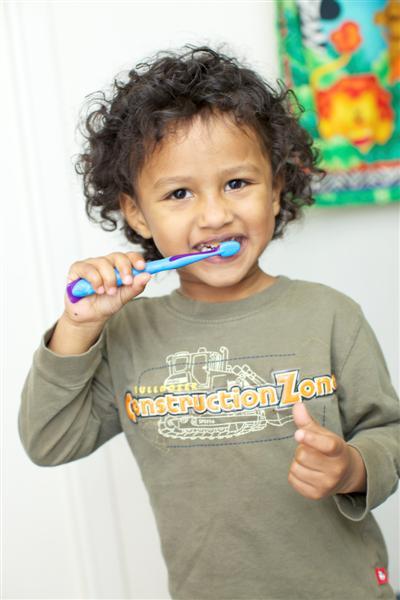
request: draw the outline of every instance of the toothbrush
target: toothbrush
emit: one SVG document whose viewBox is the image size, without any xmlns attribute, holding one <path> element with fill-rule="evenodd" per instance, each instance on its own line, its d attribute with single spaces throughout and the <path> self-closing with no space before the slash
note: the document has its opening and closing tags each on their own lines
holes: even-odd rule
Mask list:
<svg viewBox="0 0 400 600">
<path fill-rule="evenodd" d="M 230 257 L 237 253 L 240 249 L 240 243 L 234 240 L 230 240 L 219 244 L 214 248 L 202 252 L 172 256 L 158 260 L 148 262 L 143 270 L 139 271 L 132 268 L 132 274 L 135 275 L 146 272 L 152 274 L 163 271 L 180 268 L 199 261 L 215 256 Z M 73 281 L 67 285 L 66 290 L 69 299 L 72 303 L 76 303 L 84 297 L 96 294 L 90 283 L 85 278 L 80 278 Z M 118 269 L 114 268 L 116 275 L 116 283 L 118 287 L 123 286 Z"/>
</svg>

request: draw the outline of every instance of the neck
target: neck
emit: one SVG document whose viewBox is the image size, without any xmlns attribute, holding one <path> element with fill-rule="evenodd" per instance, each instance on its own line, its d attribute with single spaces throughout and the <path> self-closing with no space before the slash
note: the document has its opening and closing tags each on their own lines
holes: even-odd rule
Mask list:
<svg viewBox="0 0 400 600">
<path fill-rule="evenodd" d="M 253 295 L 269 287 L 275 283 L 278 278 L 267 274 L 257 266 L 255 270 L 247 275 L 245 278 L 238 283 L 231 286 L 219 287 L 209 286 L 199 281 L 188 281 L 181 278 L 179 291 L 185 296 L 197 301 L 215 303 L 239 300 Z"/>
</svg>

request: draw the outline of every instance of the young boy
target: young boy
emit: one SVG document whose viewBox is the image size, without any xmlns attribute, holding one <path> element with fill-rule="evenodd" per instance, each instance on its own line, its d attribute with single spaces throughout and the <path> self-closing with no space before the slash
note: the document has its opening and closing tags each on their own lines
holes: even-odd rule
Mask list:
<svg viewBox="0 0 400 600">
<path fill-rule="evenodd" d="M 115 95 L 109 100 L 95 98 L 97 107 L 87 116 L 87 146 L 76 167 L 83 176 L 88 213 L 100 206 L 102 219 L 115 225 L 120 210 L 127 239 L 142 246 L 145 260 L 198 251 L 233 237 L 240 242 L 241 250 L 230 258 L 214 257 L 178 270 L 180 287 L 167 296 L 135 298 L 144 290 L 149 274 L 131 278 L 131 268 L 144 269 L 140 253 L 116 253 L 73 263 L 67 279 L 87 278 L 97 293 L 72 305 L 65 295 L 65 313 L 44 335 L 23 388 L 19 423 L 21 439 L 31 459 L 39 465 L 58 465 L 86 456 L 123 431 L 140 468 L 153 507 L 169 575 L 169 589 L 173 599 L 331 599 L 394 598 L 387 576 L 387 554 L 383 538 L 371 511 L 396 490 L 399 468 L 398 428 L 399 406 L 379 345 L 357 302 L 327 286 L 267 274 L 259 267 L 259 258 L 271 240 L 281 236 L 286 224 L 297 217 L 303 204 L 312 204 L 310 180 L 319 173 L 311 141 L 292 113 L 284 90 L 274 91 L 252 70 L 204 46 L 179 53 L 164 53 L 130 71 L 128 82 L 115 82 Z M 125 285 L 117 288 L 114 267 L 119 269 Z"/>
</svg>

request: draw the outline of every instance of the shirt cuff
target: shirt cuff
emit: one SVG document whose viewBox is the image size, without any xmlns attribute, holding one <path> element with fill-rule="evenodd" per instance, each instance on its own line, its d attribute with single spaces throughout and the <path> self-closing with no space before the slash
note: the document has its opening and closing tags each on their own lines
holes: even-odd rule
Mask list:
<svg viewBox="0 0 400 600">
<path fill-rule="evenodd" d="M 333 496 L 339 511 L 342 515 L 353 521 L 362 521 L 370 511 L 380 505 L 393 491 L 396 482 L 388 487 L 388 474 L 391 471 L 386 469 L 385 458 L 389 459 L 386 455 L 384 449 L 373 440 L 360 435 L 347 443 L 357 449 L 363 460 L 366 470 L 366 491 L 343 494 L 336 494 Z"/>
</svg>

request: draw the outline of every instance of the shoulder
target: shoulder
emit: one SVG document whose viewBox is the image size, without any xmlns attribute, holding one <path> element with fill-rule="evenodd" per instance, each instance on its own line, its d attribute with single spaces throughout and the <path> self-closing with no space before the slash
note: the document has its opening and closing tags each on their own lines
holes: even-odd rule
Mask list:
<svg viewBox="0 0 400 600">
<path fill-rule="evenodd" d="M 347 294 L 325 284 L 301 280 L 291 280 L 292 284 L 289 289 L 291 290 L 289 312 L 293 313 L 292 323 L 294 320 L 293 330 L 297 330 L 296 325 L 300 328 L 301 335 L 307 338 L 322 340 L 329 344 L 332 360 L 337 372 L 341 371 L 345 360 L 362 330 L 369 329 L 365 316 L 359 303 Z"/>
<path fill-rule="evenodd" d="M 361 307 L 359 303 L 347 294 L 332 287 L 322 283 L 303 280 L 292 279 L 290 289 L 290 299 L 299 307 L 307 311 L 316 311 L 316 314 L 327 313 L 333 316 L 339 316 L 352 320 L 356 319 L 359 322 L 363 315 Z"/>
<path fill-rule="evenodd" d="M 319 302 L 323 301 L 328 303 L 331 307 L 342 307 L 347 308 L 350 310 L 360 310 L 360 306 L 352 297 L 337 289 L 322 283 L 296 279 L 291 279 L 293 292 L 297 297 L 307 299 L 314 302 Z"/>
</svg>

